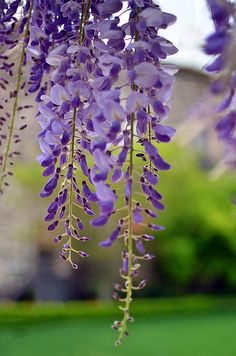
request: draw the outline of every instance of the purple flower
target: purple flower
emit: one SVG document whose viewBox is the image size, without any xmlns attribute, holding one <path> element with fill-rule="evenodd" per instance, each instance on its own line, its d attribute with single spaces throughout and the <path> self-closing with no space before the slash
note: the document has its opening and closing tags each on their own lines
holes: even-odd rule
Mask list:
<svg viewBox="0 0 236 356">
<path fill-rule="evenodd" d="M 122 172 L 121 168 L 118 167 L 116 168 L 115 169 L 112 176 L 112 182 L 114 183 L 119 181 L 122 177 Z"/>
<path fill-rule="evenodd" d="M 117 196 L 115 194 L 109 187 L 109 186 L 102 182 L 99 182 L 95 184 L 96 188 L 96 194 L 99 200 L 102 201 L 110 201 L 115 202 L 117 200 Z"/>
<path fill-rule="evenodd" d="M 207 71 L 212 72 L 217 72 L 218 74 L 211 87 L 211 90 L 214 95 L 223 95 L 216 109 L 220 113 L 220 117 L 216 127 L 220 139 L 224 141 L 226 148 L 226 161 L 232 161 L 232 157 L 235 153 L 235 141 L 234 137 L 235 125 L 235 113 L 233 105 L 235 97 L 235 63 L 234 61 L 235 43 L 233 39 L 234 23 L 236 8 L 234 3 L 230 1 L 209 0 L 207 1 L 215 27 L 214 32 L 207 37 L 204 49 L 207 54 L 216 56 L 212 62 L 206 68 Z"/>
<path fill-rule="evenodd" d="M 120 104 L 111 100 L 107 100 L 106 103 L 103 108 L 103 112 L 104 116 L 108 122 L 115 121 L 123 122 L 126 118 L 126 114 L 124 110 Z"/>
<path fill-rule="evenodd" d="M 143 244 L 141 240 L 137 240 L 136 242 L 136 246 L 137 250 L 140 254 L 144 254 L 145 253 L 145 249 Z"/>
<path fill-rule="evenodd" d="M 141 137 L 147 133 L 148 123 L 148 116 L 145 110 L 139 110 L 136 115 L 137 121 L 137 132 L 140 137 Z"/>
<path fill-rule="evenodd" d="M 47 192 L 52 192 L 57 186 L 59 176 L 57 175 L 56 175 L 52 177 L 44 187 L 44 190 Z"/>
<path fill-rule="evenodd" d="M 142 211 L 142 209 L 138 207 L 136 207 L 133 211 L 133 219 L 134 223 L 138 224 L 143 222 Z"/>
<path fill-rule="evenodd" d="M 164 210 L 165 208 L 165 206 L 160 202 L 158 202 L 160 201 L 156 199 L 152 197 L 151 196 L 150 200 L 152 203 L 154 208 L 158 209 L 159 210 Z"/>
<path fill-rule="evenodd" d="M 145 62 L 143 63 L 137 64 L 134 68 L 134 70 L 130 73 L 131 79 L 133 78 L 134 83 L 138 86 L 142 88 L 150 88 L 157 82 L 158 78 L 158 71 L 155 65 L 150 63 Z"/>
<path fill-rule="evenodd" d="M 71 98 L 68 91 L 67 92 L 66 88 L 59 84 L 55 84 L 52 88 L 50 92 L 50 99 L 52 103 L 56 105 L 60 105 L 67 100 L 69 101 Z"/>
<path fill-rule="evenodd" d="M 148 227 L 152 230 L 156 231 L 160 231 L 164 230 L 164 227 L 156 225 L 157 224 L 149 224 Z"/>
<path fill-rule="evenodd" d="M 216 131 L 217 129 L 220 138 L 225 140 L 229 140 L 234 138 L 235 134 L 236 124 L 236 111 L 231 111 L 228 115 L 218 122 L 216 126 Z"/>
<path fill-rule="evenodd" d="M 100 243 L 100 246 L 105 247 L 110 247 L 118 237 L 120 233 L 121 229 L 121 226 L 118 225 L 116 228 L 108 238 L 104 241 Z"/>
<path fill-rule="evenodd" d="M 154 198 L 158 200 L 160 200 L 164 197 L 158 192 L 150 185 L 149 188 L 150 195 Z"/>
<path fill-rule="evenodd" d="M 160 170 L 169 170 L 171 167 L 168 163 L 163 160 L 159 154 L 158 154 L 155 156 L 151 157 L 151 160 L 156 168 Z"/>
<path fill-rule="evenodd" d="M 230 42 L 230 35 L 223 30 L 219 29 L 221 30 L 217 30 L 214 34 L 210 35 L 207 39 L 207 41 L 204 47 L 205 52 L 210 55 L 222 53 Z"/>
<path fill-rule="evenodd" d="M 140 14 L 140 17 L 145 19 L 145 20 L 147 26 L 156 27 L 161 27 L 163 20 L 163 14 L 160 9 L 153 9 L 153 7 L 147 7 L 147 8 L 143 10 Z"/>
<path fill-rule="evenodd" d="M 143 143 L 145 150 L 146 153 L 151 156 L 156 156 L 158 155 L 156 147 L 150 142 L 146 139 L 143 142 Z"/>
<path fill-rule="evenodd" d="M 103 201 L 99 201 L 98 204 L 99 205 L 101 214 L 109 214 L 113 212 L 114 208 L 114 202 L 111 200 L 107 200 Z"/>
<path fill-rule="evenodd" d="M 80 230 L 84 230 L 84 227 L 82 223 L 80 218 L 78 217 L 76 220 L 77 225 Z"/>
<path fill-rule="evenodd" d="M 175 134 L 176 130 L 171 127 L 167 126 L 165 126 L 158 124 L 154 124 L 152 125 L 155 136 L 158 141 L 165 142 L 169 142 L 174 134 Z"/>
<path fill-rule="evenodd" d="M 128 273 L 129 261 L 128 257 L 126 252 L 124 250 L 123 255 L 123 260 L 122 269 L 121 269 L 123 274 L 127 275 L 126 274 Z"/>
<path fill-rule="evenodd" d="M 152 235 L 149 235 L 145 234 L 143 235 L 142 236 L 142 240 L 147 241 L 151 241 L 155 239 L 156 238 Z"/>
<path fill-rule="evenodd" d="M 212 14 L 212 18 L 216 26 L 216 27 L 221 26 L 227 25 L 227 23 L 229 19 L 230 14 L 233 14 L 234 10 L 234 5 L 232 2 L 226 1 L 220 2 L 222 1 L 216 0 L 207 0 L 207 2 Z"/>
<path fill-rule="evenodd" d="M 136 112 L 142 108 L 146 108 L 149 102 L 149 100 L 147 96 L 145 94 L 136 92 L 138 93 L 131 93 L 127 99 L 126 104 L 126 109 L 127 113 L 132 113 Z"/>
<path fill-rule="evenodd" d="M 55 221 L 50 225 L 48 226 L 48 230 L 51 231 L 55 230 L 56 226 L 57 228 L 58 222 L 59 221 Z"/>
<path fill-rule="evenodd" d="M 107 223 L 108 219 L 108 215 L 102 215 L 90 221 L 91 226 L 95 227 L 99 227 L 105 225 Z"/>
<path fill-rule="evenodd" d="M 145 168 L 144 175 L 145 177 L 148 182 L 152 185 L 156 185 L 158 183 L 158 179 L 156 175 L 155 175 L 151 172 L 146 169 Z"/>
<path fill-rule="evenodd" d="M 56 197 L 49 206 L 48 209 L 48 213 L 56 213 L 56 212 L 58 208 L 58 198 Z"/>
<path fill-rule="evenodd" d="M 149 209 L 145 209 L 146 215 L 147 213 L 150 217 L 154 218 L 157 218 L 157 214 L 153 211 Z"/>
<path fill-rule="evenodd" d="M 125 193 L 125 197 L 127 201 L 128 201 L 131 195 L 133 182 L 131 182 L 133 181 L 129 178 L 126 183 Z"/>
<path fill-rule="evenodd" d="M 109 228 L 108 222 L 114 219 L 115 227 L 100 245 L 109 248 L 119 237 L 123 245 L 121 275 L 124 281 L 119 291 L 124 292 L 124 298 L 115 293 L 115 299 L 130 304 L 133 289 L 141 289 L 147 284 L 144 280 L 135 284 L 134 279 L 139 276 L 140 265 L 138 260 L 150 260 L 153 256 L 145 251 L 145 243 L 152 240 L 153 236 L 142 232 L 137 236 L 133 228 L 140 232 L 145 224 L 144 218 L 157 219 L 157 214 L 150 207 L 163 211 L 162 197 L 157 186 L 159 182 L 158 170 L 167 170 L 171 166 L 159 155 L 159 144 L 170 141 L 175 131 L 162 123 L 169 113 L 169 100 L 176 67 L 162 61 L 176 52 L 176 47 L 159 33 L 175 22 L 176 16 L 163 12 L 153 1 L 134 0 L 58 1 L 37 0 L 21 2 L 0 0 L 0 40 L 2 51 L 0 55 L 0 87 L 3 92 L 3 103 L 0 107 L 0 124 L 2 132 L 9 132 L 5 139 L 2 134 L 3 147 L 0 164 L 0 192 L 6 183 L 8 168 L 12 163 L 12 157 L 18 154 L 12 144 L 20 142 L 19 134 L 27 125 L 19 123 L 22 118 L 20 112 L 32 106 L 19 103 L 19 92 L 23 91 L 35 98 L 37 105 L 37 120 L 41 127 L 39 142 L 41 154 L 37 159 L 43 168 L 43 176 L 48 178 L 40 195 L 44 198 L 54 195 L 48 205 L 45 221 L 49 223 L 48 230 L 63 229 L 53 240 L 57 243 L 62 242 L 60 257 L 71 264 L 72 268 L 78 269 L 74 259 L 88 257 L 87 253 L 78 246 L 91 240 L 86 236 L 80 236 L 80 231 L 85 228 L 83 217 L 85 212 L 91 226 L 105 230 Z M 232 7 L 219 9 L 212 0 L 211 4 L 217 26 L 215 33 L 208 40 L 205 47 L 209 53 L 218 53 L 222 58 L 214 65 L 217 69 L 224 68 L 226 57 L 223 52 L 226 47 L 230 50 L 231 38 L 229 17 L 233 14 Z M 234 140 L 233 114 L 216 126 L 223 139 Z M 218 109 L 227 111 L 231 106 L 234 98 L 235 80 L 232 80 L 226 98 Z M 119 342 L 127 335 L 127 322 L 132 320 L 127 307 L 121 322 Z M 16 75 L 16 88 L 14 92 L 8 88 L 9 79 Z M 20 60 L 14 63 L 8 54 L 18 49 Z M 147 228 L 160 231 L 162 227 L 148 222 Z M 228 88 L 220 82 L 215 87 L 222 91 Z M 136 159 L 145 164 L 140 174 Z M 13 103 L 10 113 L 6 112 L 6 102 Z M 141 187 L 145 202 L 138 202 Z M 124 12 L 129 16 L 121 17 L 120 12 Z"/>
<path fill-rule="evenodd" d="M 121 10 L 123 5 L 121 0 L 105 0 L 104 3 L 98 5 L 99 12 L 100 16 L 105 17 L 103 18 L 109 17 L 113 14 Z"/>
</svg>

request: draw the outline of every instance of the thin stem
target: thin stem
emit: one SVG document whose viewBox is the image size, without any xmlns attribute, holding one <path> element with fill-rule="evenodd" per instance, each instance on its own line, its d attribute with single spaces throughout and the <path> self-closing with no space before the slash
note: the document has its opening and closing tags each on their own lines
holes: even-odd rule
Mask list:
<svg viewBox="0 0 236 356">
<path fill-rule="evenodd" d="M 111 153 L 123 148 L 123 146 L 118 146 L 120 147 L 117 147 L 113 149 L 109 150 L 110 153 L 111 151 Z"/>
<path fill-rule="evenodd" d="M 76 131 L 76 120 L 77 110 L 75 107 L 74 109 L 72 121 L 72 135 L 70 147 L 70 159 L 69 161 L 73 168 L 74 164 L 75 147 Z M 84 4 L 82 7 L 81 21 L 80 28 L 80 44 L 82 45 L 84 41 L 85 32 L 84 31 L 84 26 L 87 20 L 89 15 L 89 11 L 91 4 L 91 0 L 88 0 L 85 10 Z M 70 180 L 69 197 L 69 228 L 73 230 L 73 173 L 72 176 Z M 70 236 L 68 241 L 70 246 L 69 252 L 67 261 L 68 260 L 71 264 L 72 262 L 72 251 L 75 251 L 72 247 L 72 236 Z"/>
<path fill-rule="evenodd" d="M 80 28 L 79 33 L 82 34 L 83 28 L 83 21 L 84 9 L 84 5 L 85 5 L 83 2 L 82 7 L 82 13 L 80 23 Z"/>
<path fill-rule="evenodd" d="M 132 282 L 133 260 L 133 211 L 133 173 L 134 169 L 133 165 L 134 143 L 134 127 L 135 115 L 133 112 L 131 115 L 130 139 L 130 144 L 129 171 L 131 182 L 131 190 L 129 199 L 128 212 L 129 219 L 128 220 L 128 236 L 125 242 L 128 254 L 128 273 L 126 277 L 126 289 L 127 289 L 124 309 L 122 306 L 122 309 L 124 312 L 123 320 L 121 321 L 121 325 L 119 329 L 120 334 L 118 339 L 117 344 L 120 344 L 123 340 L 126 335 L 127 337 L 127 332 L 129 316 L 130 305 L 132 301 Z M 135 34 L 135 41 L 139 40 L 139 35 L 137 31 Z M 132 86 L 132 91 L 136 91 L 137 89 L 134 83 Z"/>
<path fill-rule="evenodd" d="M 151 122 L 149 122 L 148 127 L 148 139 L 151 144 L 151 135 L 152 133 Z M 152 163 L 150 157 L 149 160 L 149 168 L 151 172 L 152 167 Z M 150 105 L 148 105 L 148 113 L 150 116 L 151 108 L 150 110 Z"/>
<path fill-rule="evenodd" d="M 29 10 L 28 19 L 26 25 L 25 31 L 23 37 L 21 54 L 20 55 L 19 65 L 17 73 L 16 92 L 15 99 L 13 105 L 9 134 L 8 136 L 6 149 L 3 160 L 0 178 L 0 192 L 2 191 L 2 187 L 5 176 L 5 173 L 9 156 L 9 155 L 12 139 L 14 128 L 16 113 L 18 104 L 19 88 L 20 90 L 22 71 L 22 67 L 24 59 L 25 53 L 25 48 L 26 46 L 25 41 L 28 35 L 31 17 L 33 6 L 34 1 L 32 0 L 31 3 Z"/>
<path fill-rule="evenodd" d="M 82 45 L 84 41 L 85 35 L 85 33 L 84 26 L 89 16 L 89 11 L 91 4 L 91 0 L 88 0 L 86 7 L 84 16 L 83 17 L 84 7 L 82 9 L 82 18 L 81 20 L 82 24 L 81 28 L 82 30 L 81 34 L 80 43 Z"/>
<path fill-rule="evenodd" d="M 73 168 L 74 159 L 75 145 L 75 137 L 76 121 L 76 117 L 77 111 L 75 107 L 74 109 L 72 123 L 72 131 L 71 148 L 70 165 L 71 163 Z M 73 228 L 73 173 L 72 176 L 70 180 L 69 197 L 69 227 L 72 228 Z M 70 248 L 69 252 L 68 261 L 71 262 L 72 262 L 71 258 L 72 246 L 72 238 L 70 235 L 69 240 Z"/>
<path fill-rule="evenodd" d="M 133 208 L 133 186 L 131 186 L 131 191 L 129 199 L 128 214 L 129 214 L 128 221 L 128 237 L 126 241 L 126 246 L 128 254 L 128 266 L 127 283 L 126 287 L 127 289 L 125 301 L 124 314 L 123 321 L 122 319 L 120 330 L 120 334 L 118 340 L 121 343 L 127 331 L 127 325 L 129 317 L 129 313 L 130 305 L 132 301 L 132 279 L 133 257 L 133 235 L 132 237 L 133 229 L 133 216 L 132 212 Z M 129 159 L 130 163 L 130 179 L 133 180 L 133 157 L 134 135 L 134 123 L 135 117 L 132 112 L 131 119 L 131 127 L 130 136 L 131 134 L 130 157 Z"/>
</svg>

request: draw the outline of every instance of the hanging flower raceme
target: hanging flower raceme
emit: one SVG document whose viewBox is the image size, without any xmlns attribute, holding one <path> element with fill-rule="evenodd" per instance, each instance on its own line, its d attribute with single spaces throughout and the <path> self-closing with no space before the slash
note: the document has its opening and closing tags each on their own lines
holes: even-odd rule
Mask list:
<svg viewBox="0 0 236 356">
<path fill-rule="evenodd" d="M 45 93 L 48 85 L 48 79 L 47 74 L 49 67 L 45 60 L 49 49 L 53 47 L 55 37 L 60 35 L 61 30 L 56 23 L 58 20 L 57 8 L 50 2 L 40 0 L 22 1 L 5 2 L 3 1 L 1 5 L 0 32 L 0 43 L 1 47 L 0 58 L 0 67 L 1 71 L 0 80 L 0 87 L 3 93 L 0 105 L 1 145 L 2 147 L 0 159 L 1 168 L 0 177 L 0 191 L 3 192 L 3 187 L 8 185 L 7 178 L 14 173 L 8 168 L 14 164 L 13 160 L 14 156 L 20 154 L 16 146 L 21 140 L 20 133 L 28 126 L 25 122 L 26 117 L 25 110 L 32 108 L 32 105 L 19 105 L 20 96 L 36 93 L 38 101 L 41 95 Z M 14 81 L 14 89 L 10 88 Z M 32 95 L 32 103 L 36 96 Z"/>
<path fill-rule="evenodd" d="M 48 73 L 50 80 L 50 88 L 47 94 L 41 96 L 42 102 L 40 102 L 38 120 L 42 128 L 39 138 L 42 155 L 37 159 L 45 169 L 43 173 L 45 177 L 50 176 L 41 193 L 42 198 L 50 196 L 56 191 L 58 192 L 49 205 L 45 221 L 49 222 L 48 231 L 54 230 L 62 223 L 64 227 L 64 232 L 55 238 L 55 242 L 63 241 L 63 247 L 59 257 L 71 263 L 73 268 L 79 268 L 74 261 L 73 255 L 78 254 L 81 258 L 89 256 L 86 252 L 75 247 L 78 241 L 82 243 L 89 241 L 90 237 L 80 235 L 84 228 L 81 218 L 77 216 L 78 209 L 88 215 L 95 215 L 91 206 L 91 202 L 97 199 L 90 189 L 88 184 L 90 179 L 90 171 L 87 164 L 87 157 L 90 153 L 90 146 L 91 138 L 87 133 L 86 124 L 87 107 L 92 98 L 92 90 L 89 79 L 94 60 L 89 51 L 90 41 L 84 37 L 84 27 L 90 15 L 90 2 L 86 6 L 79 4 L 76 8 L 77 17 L 70 12 L 71 8 L 62 5 L 60 9 L 62 16 L 68 15 L 66 27 L 69 27 L 72 33 L 66 38 L 59 36 L 60 39 L 48 53 L 45 59 L 45 63 L 49 66 Z M 79 36 L 74 35 L 79 30 Z M 85 177 L 80 180 L 81 174 Z"/>
<path fill-rule="evenodd" d="M 214 31 L 207 39 L 204 47 L 205 53 L 214 57 L 211 63 L 205 69 L 211 73 L 215 73 L 216 78 L 212 85 L 211 89 L 214 95 L 220 96 L 221 100 L 217 108 L 217 111 L 220 118 L 216 126 L 219 138 L 224 141 L 226 152 L 226 160 L 228 164 L 235 166 L 236 161 L 235 154 L 236 142 L 235 138 L 236 118 L 236 113 L 234 108 L 235 104 L 235 92 L 236 82 L 235 78 L 236 68 L 236 63 L 234 57 L 234 53 L 236 48 L 235 37 L 235 26 L 236 6 L 232 1 L 224 0 L 208 0 L 207 3 L 208 4 L 215 27 Z"/>
<path fill-rule="evenodd" d="M 26 49 L 29 41 L 29 28 L 32 17 L 33 6 L 33 2 L 27 1 L 23 9 L 23 18 L 17 22 L 15 16 L 20 6 L 20 1 L 15 1 L 9 4 L 4 1 L 1 6 L 0 31 L 0 44 L 1 48 L 0 57 L 0 88 L 2 92 L 2 96 L 0 104 L 0 142 L 2 149 L 0 155 L 0 193 L 3 193 L 3 187 L 8 185 L 7 177 L 13 174 L 10 168 L 13 164 L 13 157 L 19 154 L 15 147 L 20 141 L 20 132 L 26 128 L 27 124 L 20 122 L 26 118 L 20 114 L 21 110 L 29 108 L 31 106 L 18 106 L 20 92 L 24 87 L 25 83 L 22 83 L 22 69 L 25 62 Z M 19 60 L 17 64 L 11 59 L 11 55 L 17 52 L 19 50 Z M 9 89 L 10 81 L 15 76 L 15 81 L 14 90 Z M 17 116 L 20 116 L 20 121 L 16 122 Z"/>
<path fill-rule="evenodd" d="M 113 297 L 121 303 L 120 307 L 124 314 L 123 319 L 114 323 L 113 327 L 119 331 L 118 345 L 127 334 L 128 323 L 133 321 L 130 311 L 133 291 L 144 288 L 146 284 L 146 280 L 136 283 L 135 278 L 139 276 L 139 271 L 142 261 L 151 260 L 154 256 L 145 251 L 144 243 L 154 239 L 153 231 L 161 231 L 163 227 L 146 220 L 152 218 L 157 219 L 157 215 L 154 210 L 163 210 L 162 195 L 155 189 L 159 179 L 158 171 L 170 169 L 170 165 L 162 158 L 158 151 L 157 144 L 170 141 L 175 132 L 173 128 L 163 125 L 163 120 L 167 117 L 169 109 L 168 102 L 176 66 L 164 64 L 160 61 L 178 50 L 166 39 L 158 35 L 158 30 L 166 28 L 176 20 L 175 16 L 161 11 L 159 7 L 151 2 L 129 2 L 128 8 L 130 12 L 129 21 L 122 25 L 114 13 L 120 10 L 121 3 L 106 1 L 99 7 L 99 16 L 95 22 L 87 25 L 84 30 L 93 34 L 92 44 L 96 67 L 94 71 L 95 79 L 91 78 L 92 100 L 88 107 L 91 114 L 91 121 L 87 127 L 88 136 L 92 136 L 90 148 L 93 152 L 94 164 L 90 172 L 90 181 L 94 186 L 97 205 L 100 207 L 100 214 L 89 222 L 95 227 L 101 227 L 108 223 L 110 218 L 116 216 L 117 223 L 110 235 L 101 243 L 101 247 L 110 247 L 119 239 L 123 239 L 124 243 L 122 254 L 123 263 L 120 272 L 120 277 L 125 281 L 123 285 L 119 283 L 114 286 L 118 291 L 113 293 Z M 125 206 L 121 211 L 116 209 L 118 196 L 123 197 Z M 135 163 L 136 157 L 145 163 L 141 173 Z M 134 233 L 138 226 L 150 232 L 138 234 Z M 140 194 L 145 197 L 145 202 L 139 201 Z"/>
<path fill-rule="evenodd" d="M 45 219 L 49 231 L 60 230 L 54 241 L 62 243 L 60 257 L 71 264 L 74 269 L 78 268 L 76 255 L 82 258 L 89 256 L 80 246 L 91 239 L 84 234 L 84 216 L 90 217 L 90 226 L 101 229 L 109 222 L 115 223 L 113 230 L 100 245 L 105 248 L 111 247 L 119 238 L 123 243 L 120 274 L 121 282 L 115 284 L 114 298 L 121 303 L 120 308 L 123 312 L 123 319 L 115 322 L 113 327 L 119 331 L 118 344 L 128 335 L 128 323 L 134 321 L 129 311 L 134 291 L 145 287 L 147 280 L 138 280 L 141 264 L 155 257 L 146 250 L 146 242 L 154 240 L 156 233 L 164 229 L 156 221 L 158 217 L 156 210 L 164 210 L 163 198 L 158 189 L 159 171 L 169 170 L 170 166 L 159 153 L 158 146 L 171 140 L 176 130 L 163 124 L 169 113 L 169 100 L 176 67 L 162 61 L 177 51 L 176 47 L 159 33 L 176 21 L 176 16 L 164 12 L 152 1 L 129 1 L 97 0 L 57 2 L 37 0 L 25 3 L 24 17 L 17 21 L 14 16 L 17 3 L 13 7 L 0 2 L 0 13 L 4 14 L 8 25 L 0 28 L 5 31 L 8 27 L 14 40 L 13 26 L 16 20 L 22 28 L 18 37 L 22 39 L 22 56 L 19 68 L 14 106 L 5 156 L 2 160 L 2 183 L 6 177 L 10 150 L 14 135 L 19 88 L 24 87 L 36 99 L 38 107 L 37 120 L 42 128 L 38 138 L 42 154 L 37 158 L 43 169 L 43 175 L 47 180 L 40 194 L 42 198 L 50 199 Z M 22 65 L 28 63 L 31 67 L 30 75 L 25 84 L 21 82 Z M 12 70 L 3 57 L 3 70 Z M 127 23 L 120 13 L 129 12 Z M 118 207 L 123 199 L 123 208 Z"/>
</svg>

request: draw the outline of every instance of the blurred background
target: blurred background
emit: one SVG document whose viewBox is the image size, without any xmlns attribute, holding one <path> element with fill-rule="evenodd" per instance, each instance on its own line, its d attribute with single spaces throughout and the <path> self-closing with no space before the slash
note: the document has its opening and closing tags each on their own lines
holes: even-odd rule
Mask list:
<svg viewBox="0 0 236 356">
<path fill-rule="evenodd" d="M 109 323 L 117 312 L 116 306 L 110 302 L 113 285 L 117 280 L 121 259 L 119 242 L 109 249 L 98 248 L 98 244 L 110 230 L 109 226 L 101 230 L 92 229 L 87 223 L 87 232 L 94 240 L 86 246 L 91 257 L 81 264 L 76 272 L 58 258 L 58 249 L 53 242 L 53 235 L 47 231 L 43 218 L 48 203 L 38 196 L 44 181 L 41 169 L 35 159 L 38 153 L 37 138 L 38 129 L 33 110 L 29 118 L 29 127 L 21 148 L 22 154 L 15 167 L 15 175 L 8 190 L 0 201 L 0 302 L 0 325 L 2 329 L 0 344 L 4 356 L 21 355 L 32 355 L 30 350 L 37 345 L 33 355 L 115 355 L 162 355 L 166 356 L 187 355 L 236 355 L 236 344 L 232 330 L 236 325 L 236 207 L 234 203 L 236 198 L 236 172 L 228 169 L 223 163 L 223 148 L 217 138 L 213 127 L 217 118 L 214 111 L 215 101 L 208 92 L 210 79 L 204 72 L 204 66 L 210 60 L 201 53 L 201 45 L 212 27 L 204 0 L 174 2 L 169 0 L 159 2 L 165 11 L 174 12 L 179 18 L 179 22 L 164 34 L 179 47 L 180 52 L 171 58 L 171 62 L 180 65 L 173 92 L 171 116 L 166 123 L 174 126 L 178 132 L 172 143 L 161 147 L 162 154 L 173 166 L 172 170 L 160 175 L 160 191 L 163 195 L 167 208 L 159 217 L 158 224 L 165 226 L 165 231 L 158 233 L 155 242 L 148 244 L 147 249 L 157 256 L 154 260 L 144 265 L 142 274 L 150 280 L 147 287 L 137 294 L 133 309 L 138 319 L 131 332 L 132 336 L 122 350 L 113 349 L 112 342 L 115 336 L 109 329 Z M 40 332 L 43 342 L 37 342 L 37 336 Z M 79 335 L 80 345 L 74 345 Z M 17 352 L 20 344 L 23 353 Z"/>
</svg>

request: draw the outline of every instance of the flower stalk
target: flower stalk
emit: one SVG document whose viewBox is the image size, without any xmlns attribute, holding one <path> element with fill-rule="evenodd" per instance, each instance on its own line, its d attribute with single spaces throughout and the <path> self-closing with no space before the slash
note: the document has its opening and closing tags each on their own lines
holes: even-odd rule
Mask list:
<svg viewBox="0 0 236 356">
<path fill-rule="evenodd" d="M 74 169 L 74 162 L 75 148 L 75 144 L 76 124 L 76 120 L 77 110 L 78 109 L 74 108 L 72 122 L 72 134 L 70 150 L 71 154 L 70 159 L 70 164 L 72 165 L 72 169 Z M 73 173 L 71 177 L 69 180 L 69 229 L 73 231 Z M 69 236 L 68 245 L 69 243 L 70 249 L 69 247 L 68 261 L 72 264 L 73 264 L 72 257 L 72 236 Z"/>
<path fill-rule="evenodd" d="M 133 282 L 132 278 L 133 266 L 133 184 L 131 184 L 131 190 L 129 199 L 128 212 L 128 236 L 125 241 L 128 255 L 128 273 L 126 277 L 126 288 L 125 307 L 123 308 L 124 314 L 122 322 L 121 320 L 121 325 L 119 329 L 119 337 L 117 341 L 117 345 L 122 343 L 125 336 L 127 336 L 128 323 L 130 315 L 130 307 L 132 300 L 132 294 Z M 129 168 L 130 178 L 133 183 L 133 161 L 134 139 L 134 128 L 135 114 L 133 113 L 131 114 L 130 141 L 131 139 L 130 145 Z"/>
<path fill-rule="evenodd" d="M 20 91 L 21 82 L 22 74 L 22 69 L 25 55 L 26 43 L 27 38 L 29 33 L 29 29 L 34 1 L 32 0 L 30 3 L 30 7 L 29 9 L 27 21 L 23 37 L 22 39 L 22 43 L 18 43 L 20 44 L 22 48 L 21 49 L 19 63 L 17 72 L 16 87 L 15 95 L 13 105 L 10 121 L 9 133 L 8 134 L 6 148 L 4 154 L 3 152 L 3 157 L 1 170 L 0 175 L 0 193 L 4 192 L 3 191 L 3 187 L 4 181 L 6 177 L 6 171 L 8 163 L 12 140 L 15 127 L 15 121 L 18 104 L 18 102 Z"/>
</svg>

